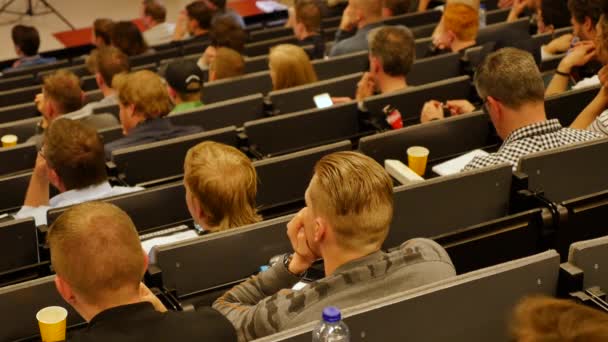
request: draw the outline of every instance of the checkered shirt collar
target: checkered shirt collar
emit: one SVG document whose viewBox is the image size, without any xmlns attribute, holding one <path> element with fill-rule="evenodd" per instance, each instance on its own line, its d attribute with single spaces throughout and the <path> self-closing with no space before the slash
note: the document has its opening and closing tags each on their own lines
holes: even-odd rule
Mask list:
<svg viewBox="0 0 608 342">
<path fill-rule="evenodd" d="M 525 126 L 514 131 L 505 139 L 503 145 L 507 145 L 516 141 L 531 137 L 553 133 L 558 131 L 563 128 L 558 119 L 552 119 Z"/>
</svg>

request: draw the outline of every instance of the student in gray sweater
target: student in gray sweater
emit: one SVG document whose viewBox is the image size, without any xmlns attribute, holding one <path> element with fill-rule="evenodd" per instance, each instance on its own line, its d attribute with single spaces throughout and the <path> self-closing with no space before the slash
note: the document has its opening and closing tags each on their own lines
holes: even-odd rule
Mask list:
<svg viewBox="0 0 608 342">
<path fill-rule="evenodd" d="M 306 205 L 287 226 L 287 234 L 295 253 L 284 255 L 281 260 L 267 270 L 228 291 L 214 303 L 213 307 L 225 315 L 235 327 L 240 341 L 252 340 L 319 319 L 324 306 L 332 305 L 343 309 L 371 300 L 454 276 L 456 272 L 447 252 L 433 241 L 425 239 L 415 239 L 405 242 L 398 251 L 387 253 L 380 250 L 387 235 L 393 212 L 393 190 L 391 178 L 380 165 L 370 158 L 355 152 L 337 152 L 324 157 L 315 166 L 314 175 L 305 194 Z M 299 291 L 291 289 L 304 275 L 313 262 L 320 258 L 324 259 L 325 278 L 309 284 Z"/>
<path fill-rule="evenodd" d="M 382 18 L 382 8 L 383 10 L 382 0 L 349 0 L 349 4 L 344 11 L 340 25 L 335 37 L 335 43 L 328 56 L 333 57 L 350 53 L 367 50 L 368 48 L 367 36 L 370 31 L 375 28 L 383 25 Z"/>
</svg>

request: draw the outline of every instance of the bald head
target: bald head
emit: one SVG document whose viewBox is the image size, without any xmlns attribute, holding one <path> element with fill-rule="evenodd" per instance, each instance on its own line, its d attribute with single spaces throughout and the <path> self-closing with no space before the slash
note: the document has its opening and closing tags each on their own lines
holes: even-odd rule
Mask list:
<svg viewBox="0 0 608 342">
<path fill-rule="evenodd" d="M 146 267 L 145 256 L 136 230 L 132 221 L 126 213 L 114 205 L 101 202 L 91 202 L 74 206 L 61 215 L 53 224 L 50 229 L 47 237 L 51 253 L 51 262 L 58 276 L 68 283 L 74 292 L 89 303 L 96 304 L 111 300 L 114 294 L 118 292 L 131 291 L 137 292 Z"/>
</svg>

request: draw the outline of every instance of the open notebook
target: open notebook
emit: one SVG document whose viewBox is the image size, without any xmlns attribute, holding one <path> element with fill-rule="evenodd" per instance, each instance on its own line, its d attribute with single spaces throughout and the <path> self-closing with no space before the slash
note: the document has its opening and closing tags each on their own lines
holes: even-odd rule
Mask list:
<svg viewBox="0 0 608 342">
<path fill-rule="evenodd" d="M 441 176 L 452 175 L 461 172 L 463 168 L 477 156 L 483 157 L 488 155 L 489 153 L 481 149 L 477 149 L 458 157 L 450 160 L 443 163 L 437 165 L 432 168 L 432 171 Z"/>
</svg>

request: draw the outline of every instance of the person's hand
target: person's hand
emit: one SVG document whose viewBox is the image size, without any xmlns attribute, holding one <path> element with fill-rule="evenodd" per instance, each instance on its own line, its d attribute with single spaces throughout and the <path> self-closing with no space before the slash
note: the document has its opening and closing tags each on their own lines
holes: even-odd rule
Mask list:
<svg viewBox="0 0 608 342">
<path fill-rule="evenodd" d="M 186 11 L 185 9 L 181 11 L 180 12 L 176 21 L 175 26 L 173 40 L 181 40 L 186 35 L 187 29 L 188 16 Z"/>
<path fill-rule="evenodd" d="M 507 8 L 512 6 L 514 1 L 512 0 L 499 0 L 498 5 L 498 7 L 502 9 Z"/>
<path fill-rule="evenodd" d="M 35 164 L 33 173 L 35 174 L 38 179 L 48 181 L 48 164 L 46 158 L 43 156 L 43 152 L 39 152 L 37 156 Z"/>
<path fill-rule="evenodd" d="M 553 54 L 557 54 L 565 52 L 569 49 L 572 43 L 574 36 L 571 34 L 565 34 L 551 41 L 551 42 L 543 47 L 543 49 L 546 53 Z"/>
<path fill-rule="evenodd" d="M 452 116 L 459 115 L 472 112 L 475 110 L 475 106 L 468 101 L 466 100 L 451 100 L 446 102 L 446 106 Z"/>
<path fill-rule="evenodd" d="M 339 104 L 347 103 L 353 101 L 350 97 L 331 97 L 332 102 L 334 105 Z"/>
<path fill-rule="evenodd" d="M 605 87 L 608 86 L 608 66 L 603 66 L 598 73 L 598 77 L 600 81 L 600 84 Z"/>
<path fill-rule="evenodd" d="M 45 112 L 43 110 L 44 108 L 45 98 L 43 93 L 40 93 L 35 96 L 35 100 L 34 100 L 37 110 L 41 113 Z"/>
<path fill-rule="evenodd" d="M 439 119 L 444 119 L 443 107 L 441 102 L 434 100 L 432 100 L 425 103 L 422 110 L 421 115 L 421 122 L 424 123 L 434 120 Z"/>
<path fill-rule="evenodd" d="M 526 9 L 528 3 L 527 0 L 513 0 L 512 3 L 511 7 L 511 11 L 518 16 Z"/>
<path fill-rule="evenodd" d="M 358 82 L 357 87 L 356 97 L 357 101 L 362 101 L 368 97 L 373 95 L 376 88 L 374 79 L 370 73 L 366 71 L 363 75 L 360 81 Z"/>
<path fill-rule="evenodd" d="M 356 27 L 357 23 L 357 19 L 354 11 L 350 5 L 348 5 L 344 10 L 339 28 L 340 30 L 345 31 L 351 31 Z"/>
<path fill-rule="evenodd" d="M 558 71 L 565 73 L 571 73 L 572 68 L 585 65 L 592 59 L 596 56 L 596 49 L 595 44 L 591 41 L 584 41 L 576 44 L 574 48 L 563 58 L 558 67 Z"/>
<path fill-rule="evenodd" d="M 208 67 L 212 64 L 215 59 L 217 53 L 217 49 L 214 47 L 210 45 L 205 50 L 202 57 L 201 58 L 202 64 Z"/>
<path fill-rule="evenodd" d="M 149 288 L 142 282 L 143 283 L 140 283 L 139 291 L 139 295 L 141 300 L 153 304 L 154 307 L 156 311 L 161 312 L 166 312 L 167 310 L 166 308 L 158 298 L 157 296 L 153 294 Z"/>
<path fill-rule="evenodd" d="M 304 208 L 287 224 L 287 233 L 294 252 L 293 257 L 289 266 L 289 271 L 294 274 L 300 274 L 306 271 L 318 257 L 309 247 L 304 230 L 304 217 L 310 209 Z"/>
</svg>

